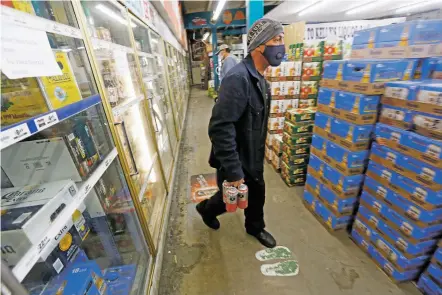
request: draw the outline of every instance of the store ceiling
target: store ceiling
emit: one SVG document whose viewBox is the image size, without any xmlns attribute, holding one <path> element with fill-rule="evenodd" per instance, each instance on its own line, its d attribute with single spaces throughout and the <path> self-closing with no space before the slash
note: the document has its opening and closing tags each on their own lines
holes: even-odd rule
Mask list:
<svg viewBox="0 0 442 295">
<path fill-rule="evenodd" d="M 442 8 L 442 0 L 380 0 L 376 1 L 364 0 L 325 0 L 321 1 L 313 0 L 286 0 L 278 6 L 265 15 L 283 22 L 290 23 L 298 21 L 317 22 L 342 21 L 349 20 L 371 19 L 376 18 L 405 16 L 409 13 L 412 14 Z M 352 14 L 345 13 L 351 8 L 361 7 L 360 12 Z M 405 6 L 409 6 L 409 11 L 396 14 L 396 10 Z M 311 5 L 311 9 L 306 10 L 304 14 L 300 15 L 298 13 Z M 419 3 L 415 6 L 410 6 L 408 5 Z M 315 2 L 320 2 L 312 6 Z"/>
<path fill-rule="evenodd" d="M 184 13 L 189 13 L 205 11 L 212 11 L 216 9 L 216 5 L 218 1 L 214 0 L 188 1 L 186 0 L 182 1 L 182 2 L 184 6 Z M 228 9 L 245 7 L 245 1 L 243 0 L 228 0 L 225 5 L 223 9 Z M 281 2 L 281 0 L 265 0 L 263 5 L 275 5 Z"/>
</svg>

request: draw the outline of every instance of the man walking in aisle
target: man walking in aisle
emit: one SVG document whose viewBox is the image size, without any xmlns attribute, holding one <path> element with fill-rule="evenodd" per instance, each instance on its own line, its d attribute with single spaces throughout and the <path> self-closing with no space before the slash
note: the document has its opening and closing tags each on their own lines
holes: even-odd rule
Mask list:
<svg viewBox="0 0 442 295">
<path fill-rule="evenodd" d="M 222 80 L 226 75 L 238 62 L 236 58 L 230 54 L 230 49 L 228 45 L 224 44 L 222 45 L 221 45 L 216 53 L 221 59 L 222 61 L 222 67 L 220 73 L 220 82 L 221 84 Z"/>
<path fill-rule="evenodd" d="M 212 149 L 209 162 L 211 166 L 217 169 L 217 183 L 220 191 L 210 198 L 197 205 L 197 209 L 206 225 L 215 230 L 221 227 L 217 217 L 226 211 L 222 195 L 222 184 L 225 179 L 229 185 L 237 187 L 244 182 L 249 188 L 249 204 L 245 212 L 245 224 L 246 232 L 259 240 L 264 246 L 272 248 L 276 246 L 276 242 L 272 235 L 265 230 L 264 215 L 265 191 L 264 174 L 264 156 L 270 100 L 270 92 L 263 75 L 267 67 L 280 65 L 285 53 L 283 27 L 279 22 L 271 19 L 264 18 L 255 22 L 248 32 L 247 45 L 249 53 L 246 58 L 229 71 L 224 78 L 219 91 L 219 99 L 213 108 L 212 115 L 209 125 L 209 134 L 212 144 Z"/>
</svg>

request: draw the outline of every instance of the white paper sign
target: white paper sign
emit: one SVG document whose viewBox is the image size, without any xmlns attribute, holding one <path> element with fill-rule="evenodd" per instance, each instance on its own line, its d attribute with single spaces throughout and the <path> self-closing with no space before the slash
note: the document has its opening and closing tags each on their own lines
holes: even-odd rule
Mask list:
<svg viewBox="0 0 442 295">
<path fill-rule="evenodd" d="M 50 46 L 46 33 L 42 31 L 34 30 L 6 23 L 3 22 L 1 32 L 1 70 L 9 79 L 15 79 L 29 77 L 58 76 L 63 74 L 56 61 L 54 54 Z"/>
</svg>

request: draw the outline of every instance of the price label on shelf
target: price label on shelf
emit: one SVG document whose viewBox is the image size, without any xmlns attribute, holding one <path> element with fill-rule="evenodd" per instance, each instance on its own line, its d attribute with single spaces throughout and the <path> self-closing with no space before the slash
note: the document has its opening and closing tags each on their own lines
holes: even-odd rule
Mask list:
<svg viewBox="0 0 442 295">
<path fill-rule="evenodd" d="M 54 125 L 60 121 L 56 112 L 52 112 L 48 114 L 35 119 L 34 118 L 34 122 L 36 126 L 38 131 L 40 131 L 53 125 Z"/>
<path fill-rule="evenodd" d="M 31 135 L 31 133 L 27 124 L 25 123 L 24 123 L 17 126 L 8 129 L 2 132 L 1 131 L 0 140 L 1 149 L 5 148 Z"/>
<path fill-rule="evenodd" d="M 40 17 L 11 8 L 10 7 L 2 6 L 1 13 L 2 18 L 2 22 L 11 23 L 18 26 L 25 27 L 36 30 L 44 31 L 62 35 L 75 38 L 82 39 L 82 35 L 80 29 L 56 22 Z"/>
</svg>

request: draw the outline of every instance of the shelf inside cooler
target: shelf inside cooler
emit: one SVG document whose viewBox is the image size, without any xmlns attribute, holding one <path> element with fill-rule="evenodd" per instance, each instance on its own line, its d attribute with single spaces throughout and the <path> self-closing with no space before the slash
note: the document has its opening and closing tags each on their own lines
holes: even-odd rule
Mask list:
<svg viewBox="0 0 442 295">
<path fill-rule="evenodd" d="M 79 189 L 74 198 L 73 202 L 66 206 L 57 218 L 56 222 L 52 223 L 50 227 L 46 230 L 45 235 L 36 240 L 26 252 L 20 260 L 14 267 L 12 271 L 16 278 L 21 282 L 39 260 L 41 253 L 49 251 L 48 247 L 57 246 L 52 243 L 50 243 L 54 238 L 71 218 L 74 212 L 79 208 L 93 188 L 111 164 L 118 154 L 117 149 L 115 147 L 103 160 L 92 174 L 91 174 L 87 180 L 79 184 Z"/>
<path fill-rule="evenodd" d="M 101 99 L 100 95 L 95 95 L 58 109 L 49 111 L 45 113 L 38 115 L 28 119 L 5 127 L 0 130 L 0 150 L 29 137 L 62 121 L 67 119 L 100 103 L 101 103 Z"/>
</svg>

